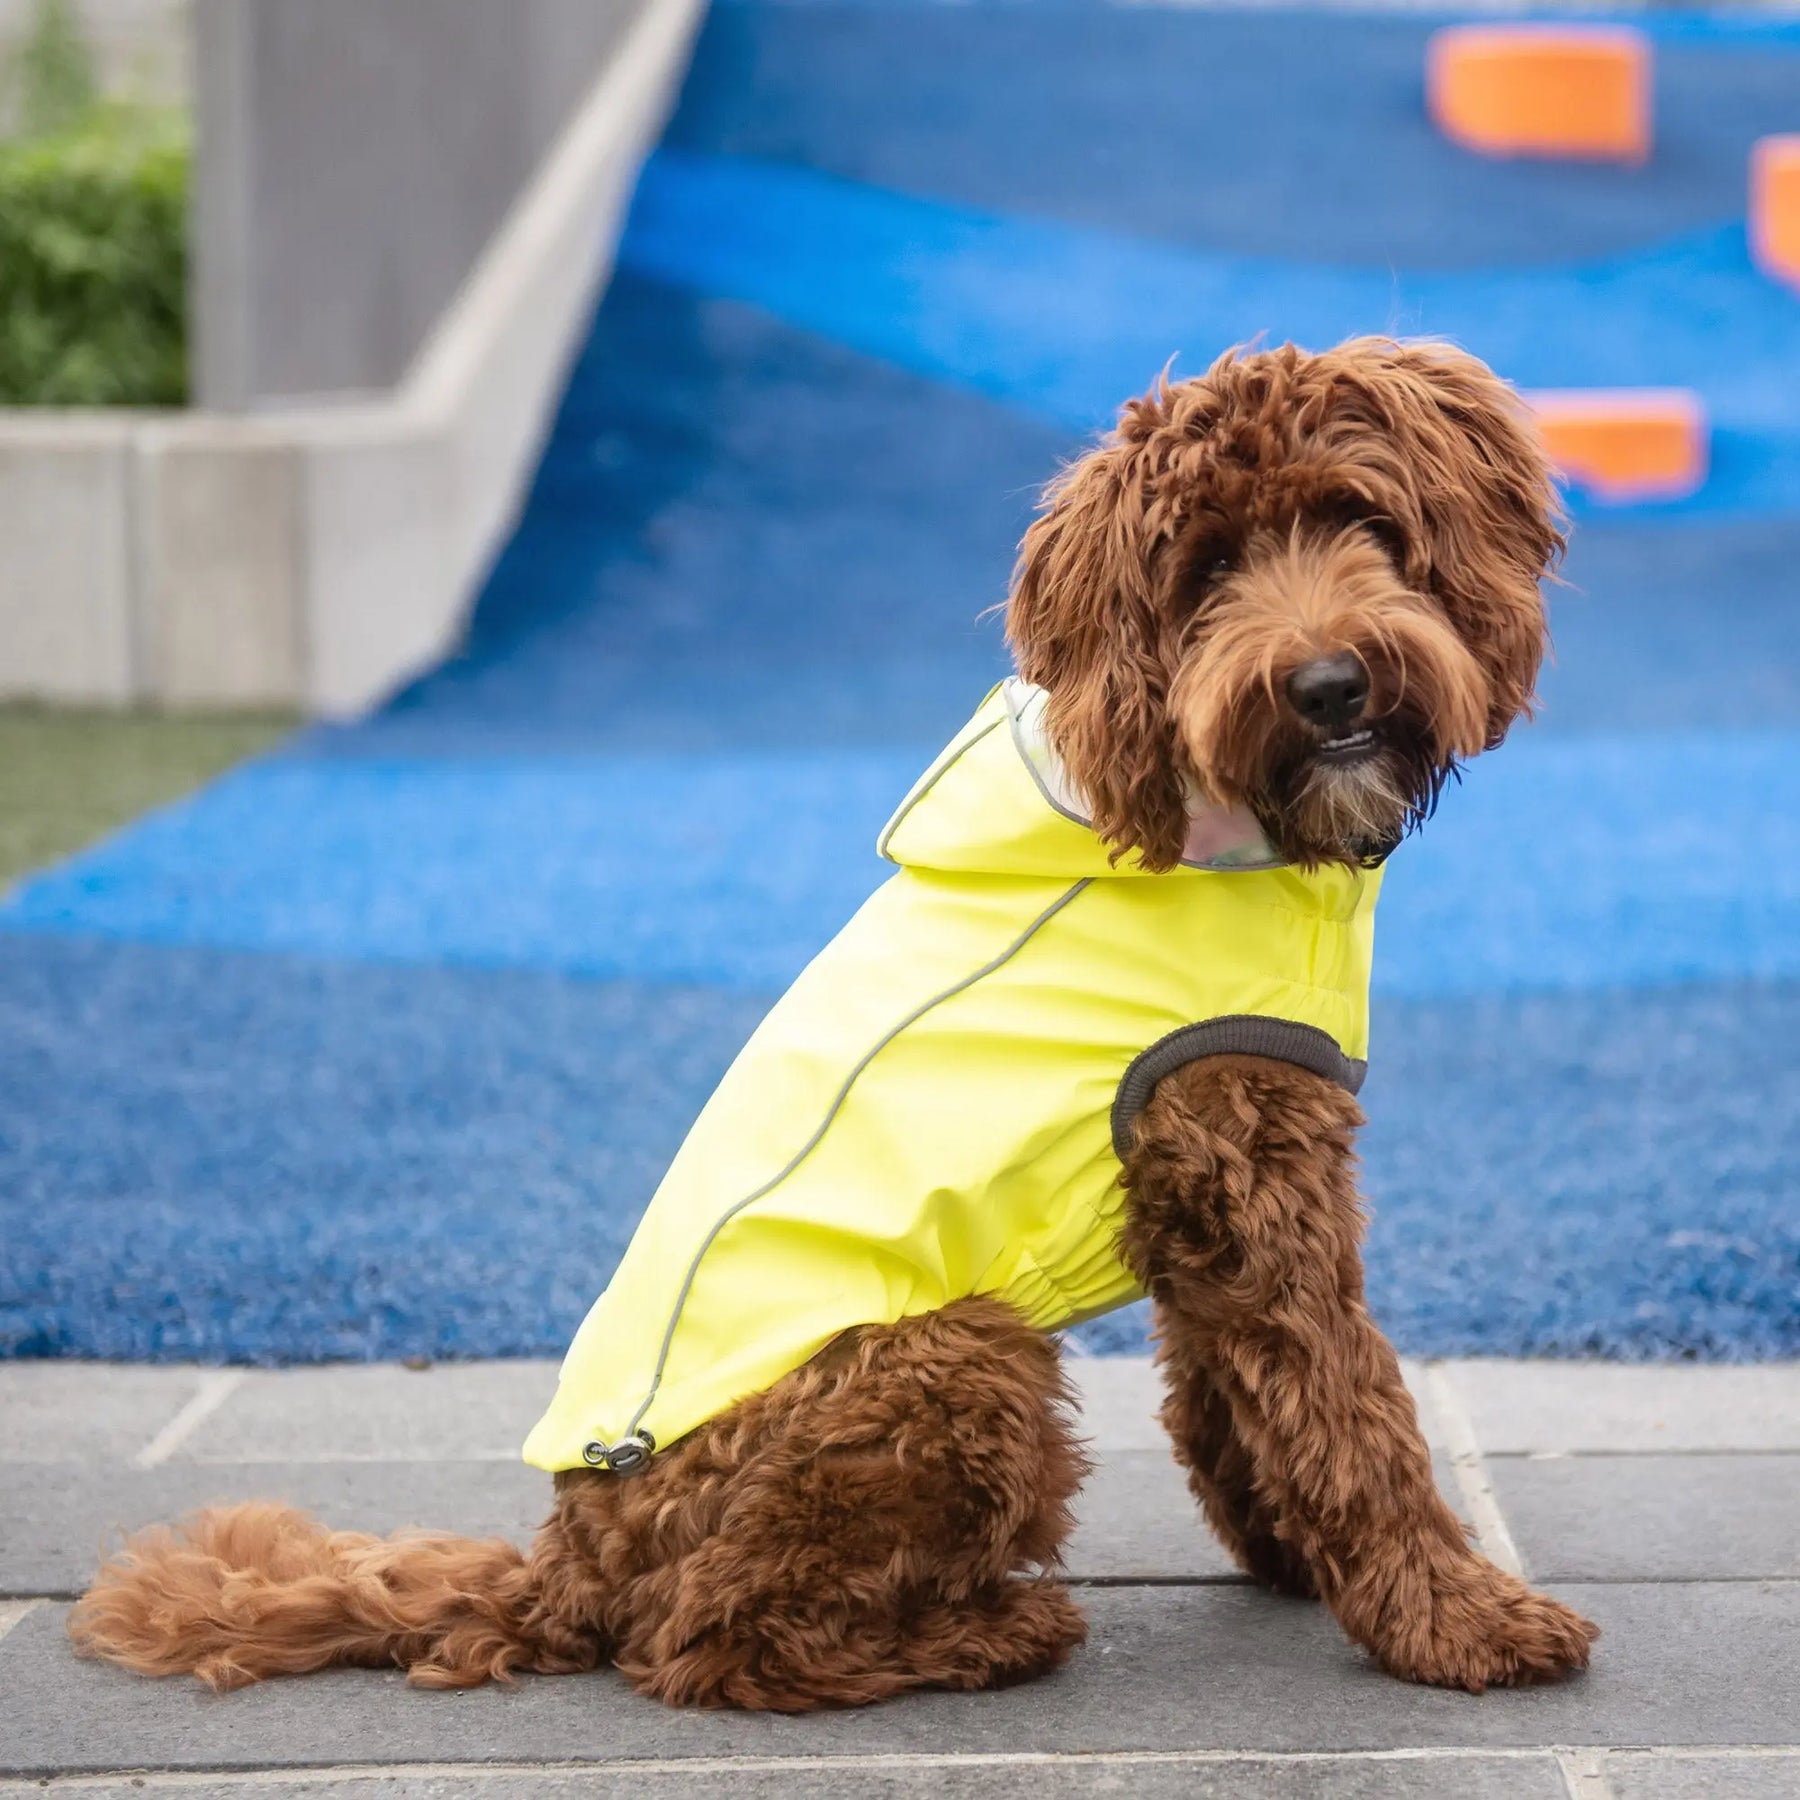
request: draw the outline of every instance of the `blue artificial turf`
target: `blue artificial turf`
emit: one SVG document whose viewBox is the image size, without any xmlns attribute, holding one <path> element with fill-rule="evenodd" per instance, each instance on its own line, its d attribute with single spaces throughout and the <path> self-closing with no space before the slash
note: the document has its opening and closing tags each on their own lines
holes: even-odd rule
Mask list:
<svg viewBox="0 0 1800 1800">
<path fill-rule="evenodd" d="M 557 1353 L 616 1259 L 690 1112 L 760 1016 L 757 997 L 706 989 L 594 983 L 553 975 L 382 966 L 65 939 L 0 939 L 0 1354 L 262 1362 Z"/>
<path fill-rule="evenodd" d="M 556 1355 L 610 1270 L 692 1111 L 759 1017 L 764 997 L 717 987 L 593 981 L 537 972 L 402 967 L 86 940 L 0 938 L 0 1196 L 0 1352 L 13 1355 L 278 1362 L 403 1356 Z M 1800 1219 L 1790 1197 L 1800 1149 L 1800 1063 L 1784 1052 L 1800 992 L 1794 982 L 1377 1003 L 1364 1152 L 1375 1217 L 1368 1256 L 1375 1313 L 1406 1351 L 1753 1359 L 1800 1355 Z M 1136 1308 L 1082 1329 L 1099 1351 L 1142 1350 L 1145 1320 Z"/>
<path fill-rule="evenodd" d="M 555 1352 L 608 1273 L 684 1126 L 771 996 L 881 875 L 870 840 L 894 799 L 1006 664 L 994 606 L 1037 486 L 1174 349 L 1191 365 L 1259 325 L 1318 336 L 1414 321 L 1463 332 L 1520 380 L 1697 381 L 1724 423 L 1708 488 L 1685 507 L 1580 513 L 1540 722 L 1485 762 L 1393 865 L 1382 917 L 1368 1143 L 1371 1299 L 1407 1350 L 1745 1359 L 1800 1353 L 1800 605 L 1800 301 L 1753 278 L 1741 254 L 1742 156 L 1751 135 L 1800 119 L 1800 29 L 1659 14 L 1659 152 L 1646 172 L 1486 164 L 1440 143 L 1418 113 L 1424 19 L 1206 10 L 725 4 L 711 13 L 680 110 L 640 192 L 615 279 L 574 369 L 519 528 L 491 575 L 462 650 L 362 722 L 319 728 L 0 900 L 0 1354 L 271 1361 Z M 1091 1348 L 1141 1348 L 1137 1311 L 1083 1329 Z"/>
<path fill-rule="evenodd" d="M 1800 298 L 1753 269 L 1740 219 L 1672 235 L 1609 257 L 1546 265 L 1428 272 L 1245 255 L 983 212 L 772 163 L 664 150 L 647 166 L 620 259 L 639 273 L 750 302 L 806 329 L 943 381 L 954 382 L 1082 432 L 1109 424 L 1122 397 L 1145 390 L 1164 367 L 1197 374 L 1226 346 L 1261 338 L 1324 347 L 1360 334 L 1443 336 L 1464 344 L 1526 388 L 1681 386 L 1697 391 L 1715 428 L 1711 477 L 1686 510 L 1783 513 L 1800 487 Z M 1800 59 L 1795 59 L 1792 105 L 1800 117 Z"/>
<path fill-rule="evenodd" d="M 1741 217 L 1746 155 L 1757 136 L 1794 130 L 1800 111 L 1800 21 L 1653 10 L 1630 21 L 1656 35 L 1656 152 L 1647 168 L 1482 159 L 1445 144 L 1424 116 L 1424 42 L 1455 15 L 1110 5 L 749 5 L 715 4 L 667 143 L 682 152 L 758 159 L 952 204 L 1240 256 L 1412 271 L 1560 264 L 1614 256 Z"/>
<path fill-rule="evenodd" d="M 422 963 L 556 970 L 598 978 L 701 983 L 760 992 L 783 988 L 889 872 L 872 850 L 880 827 L 937 746 L 913 749 L 375 759 L 274 758 L 249 766 L 30 884 L 0 915 L 8 930 Z M 1800 730 L 1521 739 L 1505 754 L 1477 763 L 1428 831 L 1395 853 L 1384 889 L 1376 992 L 1411 997 L 1800 977 Z"/>
</svg>

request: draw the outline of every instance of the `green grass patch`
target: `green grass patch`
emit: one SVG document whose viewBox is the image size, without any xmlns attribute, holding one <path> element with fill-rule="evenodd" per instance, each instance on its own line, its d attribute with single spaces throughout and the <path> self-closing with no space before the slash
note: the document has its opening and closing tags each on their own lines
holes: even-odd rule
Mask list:
<svg viewBox="0 0 1800 1800">
<path fill-rule="evenodd" d="M 179 714 L 54 708 L 23 704 L 0 706 L 0 884 L 68 855 L 143 812 L 176 799 L 295 729 L 298 719 L 286 714 Z"/>
</svg>

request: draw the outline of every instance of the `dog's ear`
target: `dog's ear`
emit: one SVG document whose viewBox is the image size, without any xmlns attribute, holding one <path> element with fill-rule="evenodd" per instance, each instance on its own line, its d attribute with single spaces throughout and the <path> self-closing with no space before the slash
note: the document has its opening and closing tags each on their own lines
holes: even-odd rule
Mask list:
<svg viewBox="0 0 1800 1800">
<path fill-rule="evenodd" d="M 1142 447 L 1161 415 L 1159 394 L 1129 404 L 1113 437 L 1064 471 L 1045 491 L 1038 517 L 1023 538 L 1007 614 L 1007 632 L 1022 676 L 1047 690 L 1049 734 L 1071 777 L 1089 799 L 1095 828 L 1118 858 L 1135 849 L 1144 867 L 1160 872 L 1178 864 L 1188 823 L 1167 705 L 1167 671 L 1161 644 L 1163 624 L 1154 594 L 1152 508 Z"/>
<path fill-rule="evenodd" d="M 1483 668 L 1491 687 L 1486 740 L 1492 748 L 1533 705 L 1537 675 L 1549 642 L 1539 583 L 1555 569 L 1565 546 L 1563 516 L 1551 465 L 1521 399 L 1478 359 L 1448 346 L 1426 342 L 1369 346 L 1382 364 L 1376 400 L 1407 467 L 1418 510 L 1424 580 Z"/>
</svg>

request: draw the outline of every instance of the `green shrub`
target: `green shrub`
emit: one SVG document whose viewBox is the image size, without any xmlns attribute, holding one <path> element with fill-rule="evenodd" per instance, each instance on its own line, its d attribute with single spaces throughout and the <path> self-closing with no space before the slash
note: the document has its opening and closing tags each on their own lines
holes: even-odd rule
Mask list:
<svg viewBox="0 0 1800 1800">
<path fill-rule="evenodd" d="M 88 108 L 77 122 L 51 134 L 0 144 L 0 405 L 178 405 L 186 402 L 186 196 L 190 158 L 186 125 L 178 116 L 105 106 Z"/>
</svg>

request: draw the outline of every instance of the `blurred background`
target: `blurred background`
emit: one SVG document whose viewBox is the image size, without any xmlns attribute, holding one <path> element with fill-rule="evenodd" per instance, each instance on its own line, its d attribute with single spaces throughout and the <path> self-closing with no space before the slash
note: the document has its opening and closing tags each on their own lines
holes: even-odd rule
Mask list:
<svg viewBox="0 0 1800 1800">
<path fill-rule="evenodd" d="M 1233 342 L 1429 332 L 1465 343 L 1531 396 L 1571 471 L 1575 525 L 1541 720 L 1482 763 L 1391 866 L 1382 919 L 1366 1152 L 1373 1307 L 1405 1351 L 1740 1361 L 1800 1354 L 1800 152 L 1800 18 L 1774 8 L 1590 12 L 1625 97 L 1621 143 L 1519 155 L 1482 138 L 1513 92 L 1476 39 L 1465 91 L 1432 57 L 1436 33 L 1498 11 L 864 0 L 0 0 L 0 1356 L 261 1362 L 556 1354 L 607 1277 L 684 1127 L 770 1000 L 881 878 L 879 823 L 1006 663 L 995 607 L 1037 488 L 1167 364 L 1192 374 Z M 1090 1350 L 1141 1350 L 1137 1310 L 1083 1328 Z"/>
</svg>

